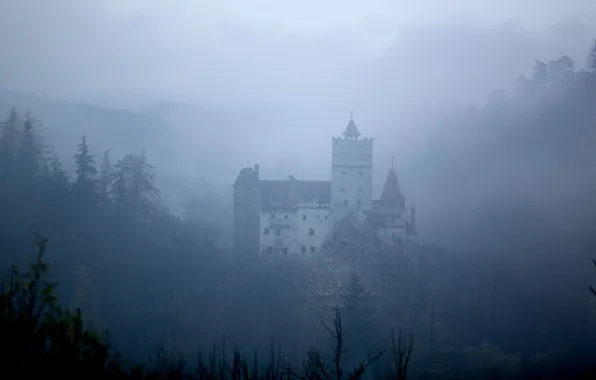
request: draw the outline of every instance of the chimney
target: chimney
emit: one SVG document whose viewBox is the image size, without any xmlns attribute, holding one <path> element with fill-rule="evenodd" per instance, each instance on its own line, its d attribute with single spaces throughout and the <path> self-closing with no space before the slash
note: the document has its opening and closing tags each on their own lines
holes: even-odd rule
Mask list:
<svg viewBox="0 0 596 380">
<path fill-rule="evenodd" d="M 289 199 L 292 203 L 296 201 L 295 197 L 296 195 L 296 178 L 292 175 L 288 175 L 289 189 Z"/>
</svg>

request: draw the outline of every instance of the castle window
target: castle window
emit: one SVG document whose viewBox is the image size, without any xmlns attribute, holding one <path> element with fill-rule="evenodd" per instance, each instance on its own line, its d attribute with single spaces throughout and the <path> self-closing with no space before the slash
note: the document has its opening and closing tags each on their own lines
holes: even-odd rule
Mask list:
<svg viewBox="0 0 596 380">
<path fill-rule="evenodd" d="M 348 205 L 348 200 L 346 200 L 348 199 L 344 200 L 344 205 Z"/>
<path fill-rule="evenodd" d="M 301 249 L 302 254 L 303 253 L 306 253 L 306 246 L 303 245 Z"/>
<path fill-rule="evenodd" d="M 274 219 L 275 218 L 275 214 L 274 213 L 270 213 L 270 219 Z"/>
<path fill-rule="evenodd" d="M 288 248 L 284 247 L 281 249 L 282 254 L 287 254 L 288 252 Z"/>
<path fill-rule="evenodd" d="M 325 220 L 329 219 L 328 218 L 327 214 L 326 216 L 325 214 Z"/>
<path fill-rule="evenodd" d="M 288 215 L 287 214 L 283 217 L 286 219 L 288 219 Z"/>
<path fill-rule="evenodd" d="M 357 205 L 360 205 L 361 204 L 361 200 L 359 199 L 357 199 Z"/>
<path fill-rule="evenodd" d="M 279 235 L 281 234 L 281 230 L 282 229 L 278 228 L 276 229 L 276 233 L 274 234 Z"/>
<path fill-rule="evenodd" d="M 268 248 L 267 246 L 267 253 L 271 254 L 272 252 L 273 254 L 273 247 L 269 246 Z"/>
<path fill-rule="evenodd" d="M 358 191 L 361 192 L 364 190 L 361 188 L 359 188 Z"/>
<path fill-rule="evenodd" d="M 313 229 L 309 229 L 309 236 L 314 236 L 315 234 L 315 230 Z"/>
<path fill-rule="evenodd" d="M 342 189 L 339 191 L 344 192 L 347 190 L 345 188 L 340 188 Z"/>
<path fill-rule="evenodd" d="M 320 217 L 320 215 L 317 214 L 316 217 L 318 220 Z"/>
<path fill-rule="evenodd" d="M 315 248 L 316 247 L 312 246 L 310 248 L 310 253 L 315 253 Z"/>
<path fill-rule="evenodd" d="M 345 176 L 346 175 L 346 171 L 344 170 L 342 170 L 341 173 L 342 176 Z"/>
<path fill-rule="evenodd" d="M 302 220 L 306 220 L 306 214 L 303 214 L 302 216 Z"/>
<path fill-rule="evenodd" d="M 269 235 L 270 231 L 269 228 L 265 228 L 264 231 L 264 235 Z"/>
</svg>

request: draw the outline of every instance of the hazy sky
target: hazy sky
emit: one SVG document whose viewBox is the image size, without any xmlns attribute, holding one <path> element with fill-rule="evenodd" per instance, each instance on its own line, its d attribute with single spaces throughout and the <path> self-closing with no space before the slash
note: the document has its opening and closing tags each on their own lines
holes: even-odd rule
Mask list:
<svg viewBox="0 0 596 380">
<path fill-rule="evenodd" d="M 1 86 L 17 90 L 44 92 L 52 95 L 99 94 L 144 96 L 148 99 L 183 100 L 196 102 L 306 104 L 318 102 L 338 103 L 340 107 L 359 102 L 356 97 L 382 93 L 389 78 L 403 90 L 426 94 L 430 88 L 448 90 L 453 84 L 449 77 L 458 79 L 470 69 L 456 62 L 464 52 L 478 54 L 464 59 L 483 59 L 476 45 L 495 46 L 505 55 L 494 66 L 505 65 L 507 70 L 517 72 L 523 67 L 531 68 L 531 56 L 567 50 L 577 54 L 586 51 L 591 33 L 575 25 L 596 16 L 596 0 L 488 0 L 480 1 L 458 0 L 367 0 L 288 1 L 276 0 L 112 0 L 92 1 L 70 0 L 0 0 Z M 555 34 L 563 36 L 563 41 L 549 41 L 548 48 L 537 42 L 536 35 L 565 20 L 567 28 Z M 455 86 L 472 94 L 488 85 L 485 72 L 470 79 L 471 86 Z M 428 71 L 424 81 L 414 81 L 411 74 L 395 75 L 419 67 Z M 433 69 L 433 61 L 445 60 L 445 72 Z"/>
</svg>

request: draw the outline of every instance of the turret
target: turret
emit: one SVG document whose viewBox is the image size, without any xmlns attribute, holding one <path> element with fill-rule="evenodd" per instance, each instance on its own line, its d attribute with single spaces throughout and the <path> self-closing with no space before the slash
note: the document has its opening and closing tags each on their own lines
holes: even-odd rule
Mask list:
<svg viewBox="0 0 596 380">
<path fill-rule="evenodd" d="M 249 255 L 258 255 L 260 251 L 260 218 L 262 202 L 259 175 L 259 166 L 258 164 L 251 168 L 245 168 L 241 170 L 233 186 L 234 190 L 234 250 L 236 254 Z"/>
<path fill-rule="evenodd" d="M 397 209 L 404 210 L 406 206 L 405 205 L 405 198 L 402 193 L 399 185 L 396 173 L 393 167 L 389 171 L 386 180 L 379 200 L 382 205 L 386 207 L 392 207 Z"/>
</svg>

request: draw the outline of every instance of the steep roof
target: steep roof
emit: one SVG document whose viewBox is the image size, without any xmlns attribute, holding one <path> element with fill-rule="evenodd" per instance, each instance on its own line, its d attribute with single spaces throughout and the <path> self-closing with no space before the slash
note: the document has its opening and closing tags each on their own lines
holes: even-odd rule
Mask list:
<svg viewBox="0 0 596 380">
<path fill-rule="evenodd" d="M 275 207 L 289 207 L 293 206 L 299 202 L 307 202 L 316 201 L 320 203 L 330 203 L 331 193 L 331 183 L 328 181 L 302 181 L 293 178 L 286 180 L 260 180 L 259 184 L 262 196 L 262 204 L 264 208 Z"/>
<path fill-rule="evenodd" d="M 380 197 L 380 203 L 384 205 L 398 207 L 405 207 L 405 199 L 401 192 L 395 170 L 391 168 L 388 173 L 383 190 Z"/>
<path fill-rule="evenodd" d="M 353 117 L 351 117 L 349 122 L 344 132 L 343 133 L 344 137 L 348 137 L 355 138 L 359 137 L 361 135 L 353 119 Z"/>
</svg>

